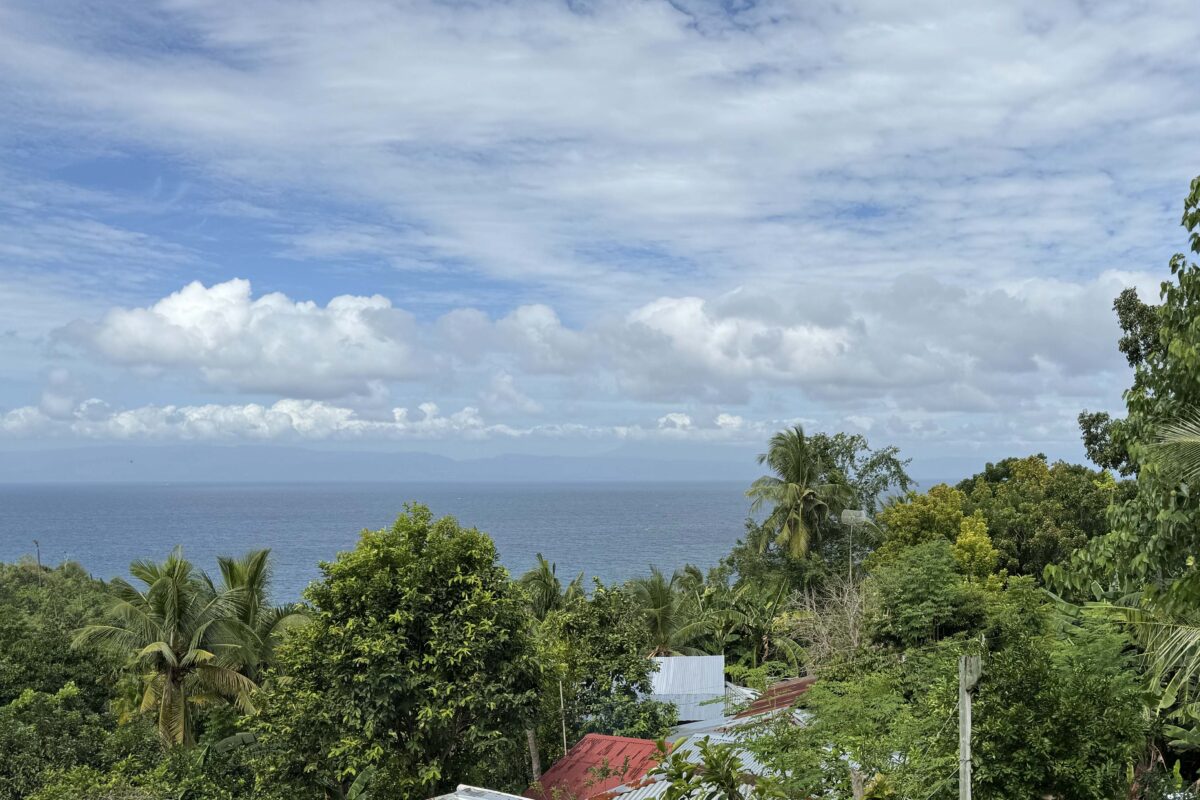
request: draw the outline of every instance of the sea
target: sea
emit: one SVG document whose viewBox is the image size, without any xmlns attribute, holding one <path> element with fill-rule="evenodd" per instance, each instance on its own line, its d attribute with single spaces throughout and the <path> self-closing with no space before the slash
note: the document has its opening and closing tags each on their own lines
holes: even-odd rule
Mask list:
<svg viewBox="0 0 1200 800">
<path fill-rule="evenodd" d="M 500 561 L 516 576 L 533 566 L 538 552 L 553 563 L 564 584 L 581 572 L 611 584 L 646 574 L 653 564 L 669 573 L 688 562 L 705 569 L 717 564 L 743 534 L 749 509 L 743 483 L 475 483 L 83 484 L 0 484 L 0 562 L 40 556 L 43 565 L 76 560 L 98 579 L 126 575 L 131 561 L 141 558 L 162 559 L 177 544 L 195 565 L 217 575 L 215 558 L 265 547 L 272 549 L 275 599 L 280 602 L 299 598 L 304 587 L 320 576 L 319 562 L 334 560 L 338 552 L 353 548 L 362 530 L 388 527 L 407 502 L 423 502 L 438 516 L 450 515 L 489 534 L 497 545 Z"/>
</svg>

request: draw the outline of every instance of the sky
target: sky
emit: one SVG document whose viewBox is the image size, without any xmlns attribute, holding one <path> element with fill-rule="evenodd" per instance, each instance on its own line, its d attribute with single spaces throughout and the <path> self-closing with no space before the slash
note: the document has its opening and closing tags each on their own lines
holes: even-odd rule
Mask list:
<svg viewBox="0 0 1200 800">
<path fill-rule="evenodd" d="M 1200 18 L 1192 0 L 1128 2 L 625 1 L 172 0 L 138 3 L 0 0 L 0 452 L 106 445 L 222 445 L 418 451 L 462 458 L 503 454 L 753 454 L 782 426 L 865 434 L 873 445 L 896 444 L 920 467 L 1033 453 L 1082 459 L 1075 417 L 1082 408 L 1118 411 L 1130 374 L 1117 350 L 1112 298 L 1129 285 L 1153 301 L 1172 253 L 1184 248 L 1182 197 L 1199 168 L 1194 135 L 1200 128 Z"/>
</svg>

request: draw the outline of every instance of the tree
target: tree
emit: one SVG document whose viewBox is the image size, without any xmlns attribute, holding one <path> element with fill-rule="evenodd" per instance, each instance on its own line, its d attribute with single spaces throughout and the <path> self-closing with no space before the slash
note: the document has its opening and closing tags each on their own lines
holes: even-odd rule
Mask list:
<svg viewBox="0 0 1200 800">
<path fill-rule="evenodd" d="M 833 434 L 818 433 L 808 437 L 808 446 L 814 452 L 816 460 L 825 467 L 827 482 L 848 485 L 851 490 L 849 502 L 871 514 L 878 509 L 881 500 L 891 489 L 897 489 L 902 493 L 909 490 L 913 482 L 906 469 L 911 459 L 900 459 L 899 450 L 895 445 L 872 449 L 864 435 L 840 432 Z"/>
<path fill-rule="evenodd" d="M 1163 466 L 1157 455 L 1162 426 L 1178 421 L 1200 405 L 1200 328 L 1194 323 L 1200 315 L 1200 268 L 1178 253 L 1169 262 L 1173 280 L 1162 282 L 1161 304 L 1156 311 L 1158 342 L 1135 367 L 1132 386 L 1123 394 L 1128 413 L 1115 433 L 1115 443 L 1128 453 L 1137 475 L 1134 495 L 1115 504 L 1108 514 L 1111 531 L 1076 551 L 1067 569 L 1049 568 L 1048 573 L 1061 589 L 1087 595 L 1098 589 L 1103 597 L 1117 598 L 1138 595 L 1168 611 L 1193 609 L 1200 604 L 1200 572 L 1191 566 L 1200 543 L 1200 494 L 1174 470 Z M 1195 179 L 1185 201 L 1183 219 L 1192 251 L 1200 253 L 1200 178 Z"/>
<path fill-rule="evenodd" d="M 1123 335 L 1118 342 L 1118 349 L 1125 355 L 1130 367 L 1136 369 L 1151 360 L 1162 360 L 1167 354 L 1160 336 L 1160 307 L 1147 304 L 1140 300 L 1135 289 L 1131 287 L 1122 291 L 1112 303 Z M 1123 420 L 1114 420 L 1107 412 L 1090 412 L 1085 409 L 1077 417 L 1087 457 L 1103 469 L 1111 469 L 1123 475 L 1129 475 L 1135 471 L 1136 465 L 1122 439 Z"/>
<path fill-rule="evenodd" d="M 967 590 L 957 570 L 950 543 L 941 538 L 905 548 L 875 570 L 868 586 L 874 594 L 873 632 L 877 640 L 909 647 L 923 645 L 977 625 L 981 612 L 975 595 Z"/>
<path fill-rule="evenodd" d="M 586 733 L 648 738 L 661 737 L 678 718 L 674 705 L 645 699 L 652 689 L 651 676 L 658 665 L 646 655 L 651 645 L 643 608 L 632 594 L 620 588 L 605 587 L 597 582 L 590 597 L 577 595 L 549 614 L 537 628 L 538 660 L 542 665 L 538 717 L 539 750 L 555 758 L 562 755 L 563 726 L 570 746 Z"/>
<path fill-rule="evenodd" d="M 110 699 L 112 678 L 121 669 L 123 658 L 95 648 L 71 648 L 71 640 L 76 629 L 99 620 L 109 599 L 104 583 L 93 579 L 78 564 L 67 563 L 53 569 L 40 567 L 30 560 L 15 564 L 0 565 L 0 706 L 15 699 L 28 689 L 52 695 L 69 682 L 79 689 L 79 698 L 94 711 L 101 711 Z"/>
<path fill-rule="evenodd" d="M 146 560 L 131 563 L 130 573 L 145 585 L 144 591 L 119 578 L 112 581 L 107 624 L 92 624 L 81 629 L 73 642 L 79 647 L 94 645 L 111 647 L 129 655 L 132 666 L 145 674 L 141 710 L 156 712 L 159 732 L 168 744 L 194 745 L 193 705 L 219 699 L 230 699 L 247 711 L 252 710 L 250 696 L 257 686 L 238 671 L 242 663 L 242 644 L 233 633 L 231 624 L 241 613 L 246 599 L 243 590 L 215 590 L 176 549 L 161 565 Z"/>
<path fill-rule="evenodd" d="M 669 579 L 656 567 L 651 567 L 650 575 L 631 581 L 631 591 L 643 608 L 650 637 L 649 656 L 694 655 L 703 654 L 701 650 L 693 645 L 695 641 L 711 629 L 712 620 L 702 614 L 694 592 L 694 582 L 692 592 L 681 591 L 681 586 L 690 579 L 686 571 L 678 571 Z"/>
<path fill-rule="evenodd" d="M 752 669 L 771 661 L 787 662 L 792 668 L 798 668 L 803 654 L 803 649 L 796 639 L 794 630 L 799 614 L 789 609 L 790 598 L 786 582 L 776 579 L 773 583 L 761 584 L 748 582 L 739 587 L 730 599 L 730 606 L 717 612 L 730 621 L 732 631 L 736 636 L 748 666 Z"/>
<path fill-rule="evenodd" d="M 800 425 L 772 436 L 767 452 L 758 456 L 758 463 L 769 466 L 774 474 L 758 478 L 746 493 L 752 499 L 751 513 L 770 505 L 770 511 L 766 520 L 767 527 L 774 532 L 776 544 L 794 558 L 804 557 L 820 533 L 821 527 L 830 516 L 837 513 L 852 499 L 853 491 L 840 475 L 829 475 L 829 465 L 821 460 L 821 454 L 810 442 Z"/>
<path fill-rule="evenodd" d="M 983 580 L 994 573 L 999 559 L 999 552 L 993 545 L 987 531 L 987 524 L 982 515 L 977 512 L 970 517 L 964 519 L 958 536 L 952 548 L 952 554 L 960 572 L 970 580 Z"/>
<path fill-rule="evenodd" d="M 1064 563 L 1075 550 L 1090 540 L 1107 532 L 1106 510 L 1110 503 L 1128 495 L 1132 488 L 1128 482 L 1113 483 L 1111 477 L 1083 466 L 1058 461 L 1050 465 L 1043 454 L 1021 458 L 1010 458 L 987 465 L 984 471 L 958 484 L 958 489 L 965 493 L 964 513 L 979 513 L 985 517 L 988 534 L 999 553 L 998 566 L 1011 574 L 1031 575 L 1040 579 L 1047 565 Z"/>
<path fill-rule="evenodd" d="M 0 709 L 0 797 L 4 800 L 22 800 L 39 788 L 50 772 L 82 765 L 100 765 L 102 758 L 102 742 L 106 734 L 104 721 L 99 714 L 91 710 L 75 685 L 69 683 L 52 695 L 28 689 L 19 697 Z"/>
<path fill-rule="evenodd" d="M 1129 656 L 1128 641 L 1113 627 L 1088 617 L 1062 618 L 1028 578 L 1015 578 L 1006 591 L 987 592 L 982 616 L 955 637 L 893 650 L 890 634 L 876 640 L 874 648 L 824 675 L 798 702 L 811 715 L 801 727 L 786 722 L 770 726 L 750 745 L 763 763 L 785 779 L 791 797 L 906 797 L 948 800 L 956 795 L 957 656 L 983 650 L 983 677 L 976 692 L 973 737 L 975 760 L 974 796 L 984 800 L 1033 797 L 1078 800 L 1108 800 L 1129 795 L 1131 769 L 1147 735 L 1142 690 Z M 911 550 L 946 545 L 932 541 Z"/>
<path fill-rule="evenodd" d="M 965 495 L 959 490 L 944 484 L 937 484 L 924 494 L 911 491 L 903 498 L 889 504 L 879 515 L 879 523 L 883 530 L 884 543 L 872 559 L 877 563 L 891 554 L 912 546 L 931 541 L 954 541 L 960 533 L 964 517 Z"/>
<path fill-rule="evenodd" d="M 583 595 L 583 572 L 579 573 L 564 590 L 556 574 L 556 565 L 547 561 L 540 552 L 536 554 L 537 565 L 522 575 L 519 580 L 520 585 L 527 591 L 530 612 L 537 621 L 544 620 L 550 612 L 561 607 L 567 602 Z"/>
<path fill-rule="evenodd" d="M 321 566 L 323 577 L 304 592 L 313 609 L 310 623 L 290 632 L 279 649 L 277 670 L 263 692 L 260 715 L 252 724 L 261 744 L 256 760 L 260 782 L 292 797 L 344 796 L 357 775 L 374 768 L 376 782 L 398 796 L 428 797 L 464 782 L 524 783 L 528 773 L 506 773 L 498 765 L 522 763 L 526 723 L 534 717 L 538 670 L 521 592 L 498 563 L 493 541 L 479 530 L 463 528 L 450 516 L 435 521 L 427 506 L 412 504 L 390 529 L 363 532 L 355 549 Z"/>
<path fill-rule="evenodd" d="M 700 740 L 697 750 L 698 760 L 694 761 L 682 752 L 669 753 L 665 741 L 659 740 L 659 765 L 650 773 L 668 784 L 662 796 L 665 800 L 744 800 L 747 789 L 752 789 L 753 797 L 765 800 L 787 797 L 773 779 L 753 776 L 745 770 L 740 752 L 741 748 L 734 744 L 714 742 L 707 737 Z"/>
<path fill-rule="evenodd" d="M 294 603 L 275 607 L 270 604 L 271 569 L 268 548 L 249 552 L 240 559 L 220 557 L 218 563 L 223 581 L 221 589 L 210 588 L 214 595 L 238 596 L 240 600 L 236 606 L 235 630 L 241 642 L 240 671 L 252 680 L 259 680 L 265 670 L 272 663 L 275 650 L 285 630 L 289 627 L 303 623 L 307 618 L 301 605 Z"/>
</svg>

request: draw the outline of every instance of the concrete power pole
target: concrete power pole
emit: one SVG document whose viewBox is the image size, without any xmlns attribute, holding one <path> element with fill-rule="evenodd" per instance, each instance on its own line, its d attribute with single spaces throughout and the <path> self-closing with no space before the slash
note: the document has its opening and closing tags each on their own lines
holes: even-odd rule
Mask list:
<svg viewBox="0 0 1200 800">
<path fill-rule="evenodd" d="M 973 692 L 981 675 L 981 656 L 960 656 L 958 665 L 959 679 L 959 800 L 971 800 L 972 780 L 971 747 L 972 705 Z"/>
</svg>

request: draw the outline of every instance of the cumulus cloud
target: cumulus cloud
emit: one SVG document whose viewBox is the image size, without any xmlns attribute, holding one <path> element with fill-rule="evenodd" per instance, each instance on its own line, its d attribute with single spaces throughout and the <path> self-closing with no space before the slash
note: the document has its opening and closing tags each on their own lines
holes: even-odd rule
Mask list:
<svg viewBox="0 0 1200 800">
<path fill-rule="evenodd" d="M 555 398 L 558 414 L 567 396 L 574 405 L 628 401 L 755 406 L 766 393 L 792 389 L 797 401 L 826 404 L 862 420 L 894 408 L 935 413 L 991 413 L 1033 403 L 1045 395 L 1071 403 L 1120 378 L 1123 362 L 1111 344 L 1118 336 L 1110 301 L 1125 286 L 1147 280 L 1138 274 L 1109 272 L 1086 282 L 1029 280 L 969 288 L 915 274 L 870 289 L 832 316 L 812 307 L 812 298 L 787 299 L 744 290 L 714 297 L 662 297 L 621 314 L 570 327 L 547 305 L 526 305 L 494 318 L 476 309 L 458 309 L 426 323 L 382 297 L 338 296 L 324 306 L 274 293 L 254 298 L 249 281 L 235 280 L 207 287 L 196 282 L 146 307 L 114 308 L 95 323 L 78 321 L 58 334 L 114 365 L 196 373 L 221 389 L 316 399 L 355 395 L 379 408 L 387 401 L 389 383 L 418 377 L 437 364 L 443 393 L 470 393 L 489 410 L 504 414 L 539 414 Z M 47 387 L 44 404 L 65 413 L 64 379 Z M 519 387 L 536 380 L 537 397 Z M 682 422 L 669 412 L 663 419 L 680 428 Z M 732 414 L 721 426 L 737 427 Z"/>
<path fill-rule="evenodd" d="M 279 292 L 252 298 L 250 281 L 237 279 L 207 287 L 197 281 L 145 308 L 120 308 L 110 311 L 98 324 L 77 323 L 61 331 L 61 338 L 84 345 L 115 364 L 161 368 L 195 367 L 211 383 L 243 390 L 322 397 L 371 392 L 371 381 L 412 378 L 424 369 L 418 348 L 414 346 L 415 328 L 412 317 L 381 296 L 337 296 L 322 307 L 310 301 L 295 302 Z"/>
</svg>

